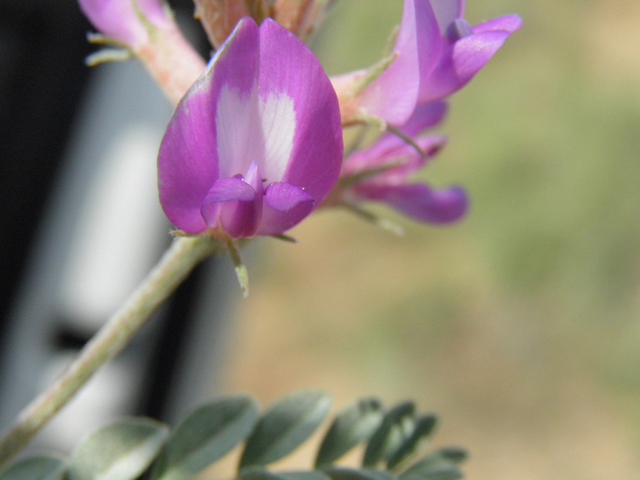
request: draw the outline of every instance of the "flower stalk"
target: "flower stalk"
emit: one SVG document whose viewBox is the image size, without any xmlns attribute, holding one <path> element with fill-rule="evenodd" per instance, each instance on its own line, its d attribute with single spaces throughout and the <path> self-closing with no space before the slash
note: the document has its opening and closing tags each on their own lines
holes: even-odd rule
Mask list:
<svg viewBox="0 0 640 480">
<path fill-rule="evenodd" d="M 146 322 L 152 313 L 180 284 L 198 263 L 224 248 L 216 238 L 201 236 L 189 236 L 175 239 L 172 245 L 149 275 L 121 308 L 116 312 L 83 349 L 77 358 L 61 377 L 22 411 L 14 425 L 9 428 L 0 439 L 0 467 L 20 451 L 38 432 L 71 398 L 89 379 L 99 368 L 122 350 L 133 336 Z"/>
</svg>

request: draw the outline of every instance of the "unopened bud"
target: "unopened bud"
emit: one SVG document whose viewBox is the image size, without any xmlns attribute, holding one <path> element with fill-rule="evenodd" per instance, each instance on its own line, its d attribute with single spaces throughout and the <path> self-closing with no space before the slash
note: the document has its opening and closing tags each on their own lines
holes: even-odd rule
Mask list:
<svg viewBox="0 0 640 480">
<path fill-rule="evenodd" d="M 220 47 L 231 33 L 241 18 L 251 15 L 245 0 L 195 0 L 196 10 L 195 14 L 202 24 L 205 31 L 211 43 L 216 49 Z"/>
<path fill-rule="evenodd" d="M 275 12 L 274 19 L 279 23 L 301 38 L 307 37 L 318 25 L 322 20 L 326 11 L 334 0 L 275 0 Z"/>
<path fill-rule="evenodd" d="M 169 28 L 173 23 L 171 13 L 163 0 L 79 0 L 79 4 L 83 12 L 97 30 L 111 39 L 134 50 L 147 42 L 150 30 Z"/>
</svg>

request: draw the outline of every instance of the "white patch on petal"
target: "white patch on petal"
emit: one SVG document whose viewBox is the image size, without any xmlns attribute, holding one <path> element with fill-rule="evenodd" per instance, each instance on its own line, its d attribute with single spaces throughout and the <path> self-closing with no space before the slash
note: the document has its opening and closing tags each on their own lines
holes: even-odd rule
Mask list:
<svg viewBox="0 0 640 480">
<path fill-rule="evenodd" d="M 264 150 L 263 134 L 260 128 L 260 118 L 258 114 L 256 88 L 253 89 L 250 95 L 224 85 L 220 92 L 217 104 L 216 117 L 217 148 L 219 159 L 220 178 L 230 177 L 239 174 L 244 175 L 253 160 L 257 160 L 260 166 Z"/>
<path fill-rule="evenodd" d="M 243 93 L 225 85 L 221 90 L 218 98 L 216 116 L 217 148 L 219 159 L 220 179 L 238 174 L 245 175 L 252 161 L 256 160 L 262 176 L 270 183 L 282 180 L 291 156 L 296 126 L 296 122 L 293 99 L 285 93 L 271 93 L 263 99 L 257 99 L 257 88 L 253 89 L 251 95 Z"/>
<path fill-rule="evenodd" d="M 296 119 L 293 99 L 283 92 L 268 94 L 265 99 L 261 98 L 259 104 L 259 112 L 264 140 L 264 151 L 260 169 L 263 175 L 269 183 L 282 180 L 291 156 L 296 127 Z"/>
</svg>

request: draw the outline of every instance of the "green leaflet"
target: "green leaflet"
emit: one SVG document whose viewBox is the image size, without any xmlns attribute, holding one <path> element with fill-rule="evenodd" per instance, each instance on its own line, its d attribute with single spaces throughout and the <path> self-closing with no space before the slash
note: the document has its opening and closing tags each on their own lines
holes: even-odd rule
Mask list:
<svg viewBox="0 0 640 480">
<path fill-rule="evenodd" d="M 323 472 L 333 480 L 397 480 L 397 477 L 390 473 L 385 471 L 371 468 L 359 469 L 355 469 L 339 467 L 327 467 L 322 469 Z"/>
<path fill-rule="evenodd" d="M 247 442 L 240 461 L 240 468 L 255 466 L 263 466 L 276 461 L 290 453 L 308 438 L 316 429 L 327 415 L 331 404 L 331 398 L 328 393 L 318 390 L 306 390 L 292 393 L 277 401 L 271 406 L 260 420 Z"/>
<path fill-rule="evenodd" d="M 382 404 L 375 398 L 364 398 L 355 401 L 343 408 L 335 419 L 322 442 L 315 463 L 316 467 L 332 464 L 359 443 L 370 438 L 373 433 L 380 425 L 383 419 Z"/>
<path fill-rule="evenodd" d="M 0 480 L 57 480 L 61 478 L 67 467 L 66 461 L 58 457 L 47 455 L 38 455 L 22 459 L 14 463 L 0 473 Z"/>
<path fill-rule="evenodd" d="M 374 398 L 361 398 L 345 406 L 337 415 L 324 437 L 315 462 L 316 470 L 279 472 L 268 471 L 264 466 L 280 459 L 299 447 L 319 426 L 329 411 L 331 400 L 329 393 L 318 390 L 306 390 L 292 393 L 274 402 L 260 419 L 257 401 L 248 395 L 227 395 L 199 406 L 184 417 L 170 435 L 168 426 L 148 418 L 125 418 L 97 430 L 80 442 L 69 461 L 60 457 L 43 455 L 22 459 L 0 473 L 0 480 L 113 480 L 135 480 L 152 465 L 150 480 L 189 480 L 221 458 L 246 439 L 236 480 L 456 480 L 463 477 L 459 465 L 468 456 L 463 449 L 452 447 L 442 448 L 423 457 L 408 468 L 403 468 L 408 459 L 433 432 L 437 420 L 434 414 L 416 415 L 414 402 L 403 402 L 394 406 L 385 414 L 379 401 Z M 360 442 L 365 442 L 364 468 L 346 468 L 332 465 L 343 455 Z"/>
<path fill-rule="evenodd" d="M 414 427 L 414 421 L 415 403 L 406 401 L 399 404 L 392 408 L 385 416 L 380 426 L 373 435 L 365 451 L 363 462 L 363 466 L 368 467 L 372 467 L 376 465 L 380 462 L 387 459 L 397 451 L 409 436 Z"/>
<path fill-rule="evenodd" d="M 408 438 L 401 444 L 397 450 L 390 455 L 387 464 L 387 469 L 393 469 L 418 449 L 422 443 L 426 441 L 433 432 L 437 422 L 437 417 L 431 413 L 417 418 L 414 424 L 413 430 Z"/>
<path fill-rule="evenodd" d="M 258 406 L 256 401 L 248 396 L 239 395 L 224 397 L 205 404 L 198 407 L 184 418 L 171 435 L 161 452 L 157 462 L 152 472 L 152 480 L 177 480 L 190 477 L 221 458 L 248 436 L 258 419 Z"/>
<path fill-rule="evenodd" d="M 157 421 L 145 418 L 124 418 L 97 430 L 80 442 L 73 453 L 69 463 L 68 480 L 132 480 L 138 477 L 151 463 L 155 458 L 168 435 L 169 427 Z"/>
</svg>

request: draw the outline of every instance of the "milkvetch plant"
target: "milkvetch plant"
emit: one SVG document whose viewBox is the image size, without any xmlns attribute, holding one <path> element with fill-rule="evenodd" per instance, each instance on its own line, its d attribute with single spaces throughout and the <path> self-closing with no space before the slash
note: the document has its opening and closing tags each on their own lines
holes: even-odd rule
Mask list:
<svg viewBox="0 0 640 480">
<path fill-rule="evenodd" d="M 247 290 L 247 271 L 239 255 L 239 242 L 255 236 L 273 236 L 288 240 L 287 232 L 320 206 L 344 206 L 383 225 L 359 206 L 366 201 L 380 201 L 418 221 L 440 224 L 458 220 L 467 212 L 467 195 L 460 186 L 442 188 L 411 180 L 410 176 L 425 166 L 448 141 L 444 136 L 427 132 L 440 124 L 446 110 L 446 98 L 464 86 L 483 67 L 522 22 L 513 14 L 472 26 L 465 20 L 463 0 L 404 0 L 401 22 L 388 53 L 371 68 L 328 78 L 319 61 L 302 40 L 317 27 L 333 0 L 195 0 L 195 11 L 216 51 L 208 65 L 182 36 L 166 3 L 161 0 L 79 0 L 81 9 L 99 33 L 89 35 L 89 40 L 106 47 L 88 58 L 87 64 L 137 57 L 176 107 L 160 146 L 158 158 L 159 203 L 176 228 L 173 244 L 142 284 L 85 347 L 66 373 L 29 405 L 0 440 L 0 467 L 19 452 L 100 366 L 117 354 L 200 260 L 221 252 L 229 252 L 245 294 Z M 300 474 L 276 474 L 262 468 L 291 451 L 315 429 L 329 408 L 325 395 L 315 392 L 283 400 L 258 421 L 252 400 L 225 400 L 193 413 L 168 437 L 169 428 L 154 421 L 135 419 L 97 433 L 81 446 L 69 463 L 57 457 L 42 457 L 14 465 L 2 474 L 1 479 L 56 478 L 65 472 L 71 478 L 136 478 L 159 456 L 151 474 L 154 479 L 188 478 L 226 452 L 231 440 L 225 436 L 224 449 L 195 426 L 203 417 L 212 422 L 211 431 L 229 422 L 238 427 L 233 445 L 248 437 L 237 477 L 246 480 L 445 480 L 460 478 L 456 465 L 465 455 L 458 450 L 440 451 L 405 469 L 405 461 L 432 432 L 436 417 L 415 415 L 413 403 L 401 403 L 382 415 L 377 402 L 360 402 L 342 412 L 325 437 L 316 461 L 317 471 Z M 343 158 L 342 129 L 355 125 L 380 127 L 380 137 L 369 145 L 358 145 Z M 361 471 L 331 466 L 338 457 L 361 441 L 368 441 Z M 125 432 L 121 443 L 105 447 L 113 432 Z M 190 446 L 197 449 L 177 467 L 175 461 Z M 287 441 L 276 442 L 293 425 L 300 425 Z M 244 419 L 238 424 L 228 416 L 235 411 Z M 112 456 L 95 455 L 104 447 Z"/>
</svg>

